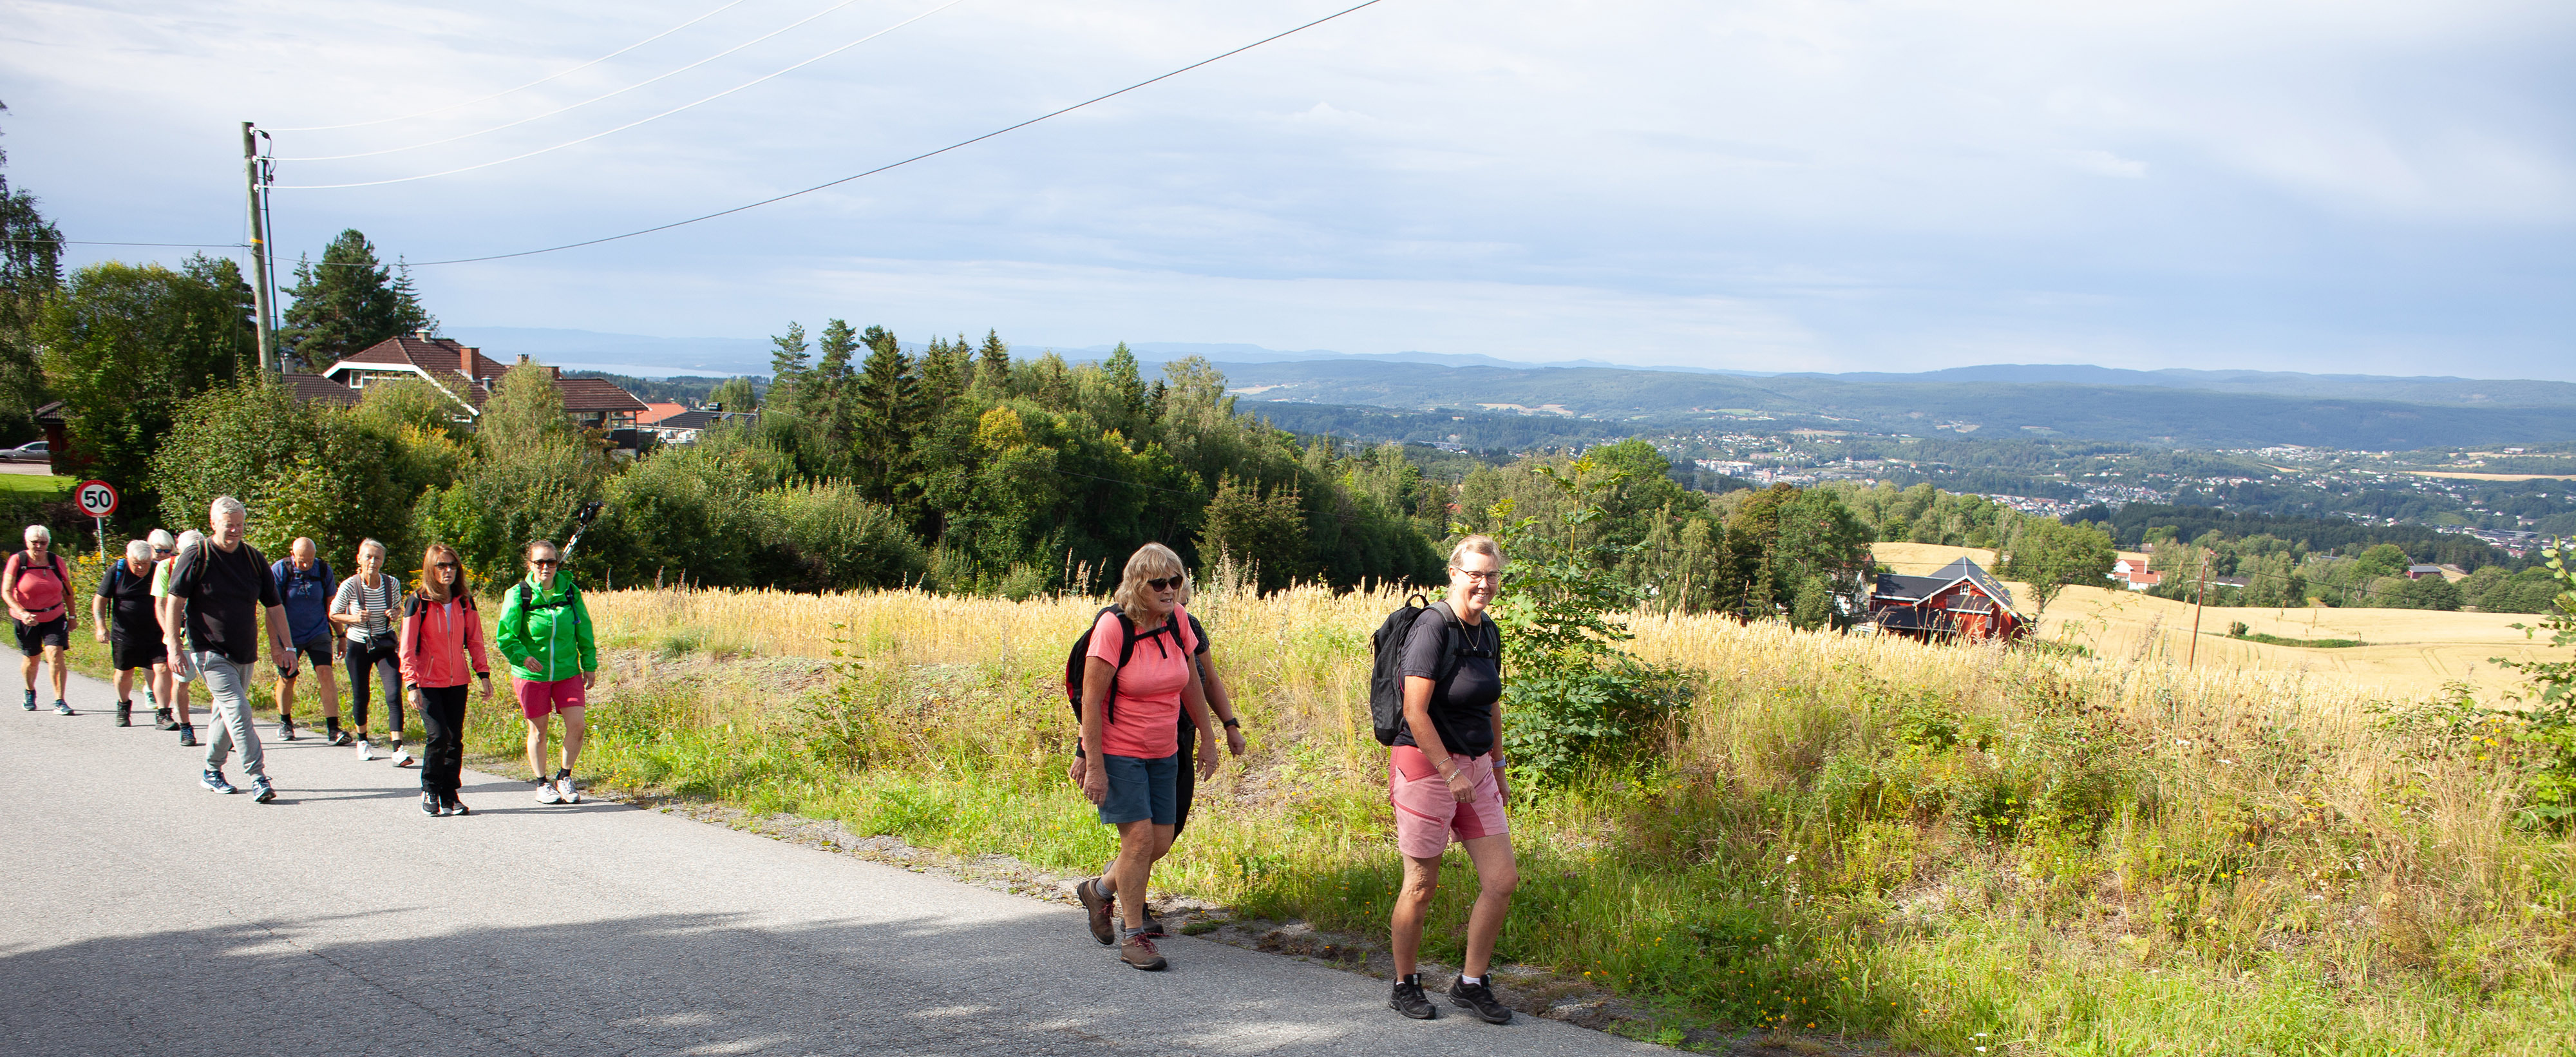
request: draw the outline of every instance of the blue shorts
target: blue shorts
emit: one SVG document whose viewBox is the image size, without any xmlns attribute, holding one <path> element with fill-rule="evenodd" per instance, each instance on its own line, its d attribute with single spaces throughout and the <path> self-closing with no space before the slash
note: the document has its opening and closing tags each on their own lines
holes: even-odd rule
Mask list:
<svg viewBox="0 0 2576 1057">
<path fill-rule="evenodd" d="M 1176 825 L 1178 816 L 1176 788 L 1180 757 L 1176 754 L 1156 759 L 1103 754 L 1108 792 L 1099 806 L 1100 821 L 1110 825 L 1149 819 L 1155 825 Z"/>
</svg>

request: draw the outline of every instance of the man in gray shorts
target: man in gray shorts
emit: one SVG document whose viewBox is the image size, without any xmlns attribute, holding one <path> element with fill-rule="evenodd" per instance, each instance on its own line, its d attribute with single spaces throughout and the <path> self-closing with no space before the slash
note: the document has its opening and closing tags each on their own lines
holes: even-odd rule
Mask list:
<svg viewBox="0 0 2576 1057">
<path fill-rule="evenodd" d="M 294 741 L 297 736 L 292 712 L 302 659 L 309 659 L 315 672 L 328 745 L 349 745 L 350 738 L 341 732 L 339 702 L 333 669 L 340 640 L 327 616 L 338 584 L 329 565 L 319 559 L 317 546 L 312 539 L 300 537 L 291 542 L 289 558 L 274 562 L 269 568 L 285 611 L 295 656 L 279 667 L 275 696 L 281 740 Z"/>
</svg>

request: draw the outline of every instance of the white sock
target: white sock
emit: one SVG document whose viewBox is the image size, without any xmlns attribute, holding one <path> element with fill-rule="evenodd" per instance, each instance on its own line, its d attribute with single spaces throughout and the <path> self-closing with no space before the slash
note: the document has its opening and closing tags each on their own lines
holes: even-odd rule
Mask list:
<svg viewBox="0 0 2576 1057">
<path fill-rule="evenodd" d="M 1468 976 L 1462 974 L 1458 979 L 1460 984 L 1466 986 L 1476 986 L 1483 983 L 1483 978 Z"/>
</svg>

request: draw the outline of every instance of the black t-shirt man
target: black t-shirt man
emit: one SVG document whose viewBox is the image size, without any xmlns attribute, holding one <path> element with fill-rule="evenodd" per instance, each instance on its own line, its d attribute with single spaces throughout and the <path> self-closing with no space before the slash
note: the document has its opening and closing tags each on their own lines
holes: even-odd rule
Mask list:
<svg viewBox="0 0 2576 1057">
<path fill-rule="evenodd" d="M 1436 604 L 1416 619 L 1408 633 L 1400 660 L 1401 675 L 1437 680 L 1443 667 L 1455 665 L 1448 679 L 1436 682 L 1427 710 L 1440 741 L 1450 753 L 1476 757 L 1493 751 L 1494 706 L 1502 692 L 1499 674 L 1499 633 L 1489 614 L 1473 626 L 1459 622 L 1453 627 L 1445 602 Z M 1409 719 L 1400 719 L 1394 744 L 1419 746 L 1409 728 Z M 1446 654 L 1454 648 L 1465 652 L 1453 660 Z"/>
<path fill-rule="evenodd" d="M 261 611 L 282 605 L 265 556 L 245 541 L 228 552 L 215 543 L 209 542 L 178 555 L 169 586 L 171 596 L 184 600 L 188 608 L 186 627 L 191 649 L 220 654 L 238 665 L 256 662 L 265 647 L 258 623 Z"/>
<path fill-rule="evenodd" d="M 107 599 L 111 605 L 110 635 L 117 641 L 128 641 L 143 645 L 158 645 L 162 635 L 154 604 L 156 600 L 150 594 L 151 576 L 148 572 L 139 575 L 127 567 L 125 560 L 121 559 L 101 580 L 96 591 L 97 597 Z"/>
</svg>

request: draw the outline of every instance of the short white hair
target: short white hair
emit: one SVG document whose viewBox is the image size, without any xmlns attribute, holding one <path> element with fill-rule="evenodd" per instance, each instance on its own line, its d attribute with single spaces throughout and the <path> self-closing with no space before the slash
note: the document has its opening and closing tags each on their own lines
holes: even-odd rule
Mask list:
<svg viewBox="0 0 2576 1057">
<path fill-rule="evenodd" d="M 166 529 L 156 528 L 150 532 L 147 538 L 150 546 L 158 548 L 171 548 L 175 546 L 173 538 Z"/>
<path fill-rule="evenodd" d="M 153 560 L 153 544 L 146 539 L 135 539 L 128 542 L 125 551 L 125 560 L 131 564 L 147 563 Z"/>
<path fill-rule="evenodd" d="M 373 538 L 365 538 L 357 545 L 354 554 L 362 557 L 366 550 L 373 548 L 381 558 L 389 557 L 389 552 L 384 544 Z"/>
<path fill-rule="evenodd" d="M 24 537 L 41 538 L 50 545 L 53 540 L 48 526 L 41 524 L 30 524 L 25 528 Z"/>
<path fill-rule="evenodd" d="M 247 518 L 247 509 L 242 501 L 230 495 L 215 498 L 210 505 L 209 511 L 210 525 L 214 522 L 222 520 L 227 513 Z"/>
<path fill-rule="evenodd" d="M 199 530 L 191 529 L 183 532 L 177 539 L 175 548 L 181 550 L 191 549 L 205 542 L 206 538 L 205 534 Z"/>
</svg>

